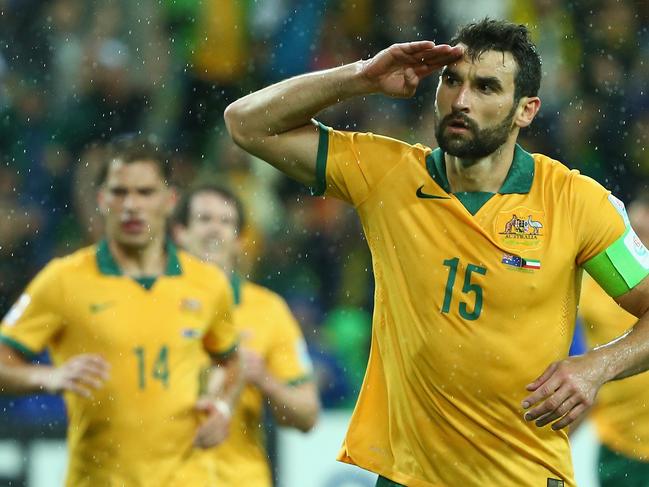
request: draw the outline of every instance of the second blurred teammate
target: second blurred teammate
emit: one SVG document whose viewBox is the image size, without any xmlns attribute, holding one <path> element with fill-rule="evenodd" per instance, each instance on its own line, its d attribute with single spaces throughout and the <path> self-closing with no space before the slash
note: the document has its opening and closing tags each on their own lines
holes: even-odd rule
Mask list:
<svg viewBox="0 0 649 487">
<path fill-rule="evenodd" d="M 241 249 L 241 232 L 244 221 L 244 211 L 238 198 L 226 188 L 208 183 L 192 188 L 180 202 L 177 208 L 174 235 L 181 246 L 204 261 L 218 265 L 231 280 L 235 300 L 234 323 L 240 334 L 244 379 L 247 383 L 232 419 L 229 436 L 217 449 L 219 485 L 227 486 L 253 485 L 257 487 L 272 486 L 272 479 L 264 441 L 263 418 L 263 405 L 267 402 L 278 424 L 293 427 L 305 432 L 314 427 L 320 408 L 316 387 L 312 377 L 312 368 L 302 333 L 284 300 L 272 291 L 248 281 L 236 271 Z"/>
</svg>

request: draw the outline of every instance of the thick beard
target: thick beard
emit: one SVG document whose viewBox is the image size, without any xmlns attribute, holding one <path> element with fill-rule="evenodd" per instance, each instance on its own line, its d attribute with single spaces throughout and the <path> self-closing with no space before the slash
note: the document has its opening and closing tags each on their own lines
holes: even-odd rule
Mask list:
<svg viewBox="0 0 649 487">
<path fill-rule="evenodd" d="M 493 153 L 506 142 L 511 132 L 512 126 L 512 122 L 517 104 L 514 104 L 510 112 L 503 121 L 493 127 L 480 129 L 475 122 L 460 112 L 453 112 L 445 117 L 440 122 L 437 116 L 435 116 L 436 124 L 436 138 L 441 149 L 446 153 L 463 159 L 474 160 L 483 158 Z M 469 132 L 474 136 L 468 139 L 460 136 L 450 135 L 452 136 L 445 135 L 445 130 L 451 119 L 456 119 L 461 118 L 467 125 Z"/>
</svg>

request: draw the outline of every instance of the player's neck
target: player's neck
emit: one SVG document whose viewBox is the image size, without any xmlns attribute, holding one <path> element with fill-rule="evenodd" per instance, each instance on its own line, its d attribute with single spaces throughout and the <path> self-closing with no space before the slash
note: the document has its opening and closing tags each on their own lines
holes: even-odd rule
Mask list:
<svg viewBox="0 0 649 487">
<path fill-rule="evenodd" d="M 147 247 L 139 248 L 133 248 L 124 246 L 113 240 L 109 240 L 109 246 L 111 253 L 120 269 L 123 274 L 134 278 L 145 277 L 155 277 L 164 274 L 166 267 L 167 259 L 164 242 L 164 238 L 153 238 Z"/>
<path fill-rule="evenodd" d="M 487 192 L 496 193 L 503 185 L 513 161 L 515 145 L 515 139 L 509 140 L 493 153 L 486 157 L 473 160 L 462 159 L 445 153 L 446 170 L 451 192 Z"/>
</svg>

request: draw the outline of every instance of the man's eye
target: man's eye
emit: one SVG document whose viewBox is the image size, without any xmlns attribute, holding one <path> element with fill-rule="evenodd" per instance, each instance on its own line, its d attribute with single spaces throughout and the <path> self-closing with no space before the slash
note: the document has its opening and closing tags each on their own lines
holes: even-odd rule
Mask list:
<svg viewBox="0 0 649 487">
<path fill-rule="evenodd" d="M 453 86 L 457 85 L 459 82 L 459 80 L 457 78 L 449 76 L 446 76 L 445 81 L 446 79 L 446 84 Z"/>
</svg>

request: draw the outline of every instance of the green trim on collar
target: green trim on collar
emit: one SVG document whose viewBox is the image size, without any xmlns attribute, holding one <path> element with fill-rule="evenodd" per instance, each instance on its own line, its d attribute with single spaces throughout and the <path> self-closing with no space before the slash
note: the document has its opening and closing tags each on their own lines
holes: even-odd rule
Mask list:
<svg viewBox="0 0 649 487">
<path fill-rule="evenodd" d="M 534 179 L 535 167 L 533 156 L 520 147 L 521 146 L 516 143 L 513 161 L 507 176 L 502 186 L 499 191 L 500 194 L 515 194 L 513 193 L 524 194 L 529 193 Z"/>
<path fill-rule="evenodd" d="M 6 345 L 16 351 L 20 353 L 26 358 L 31 361 L 32 361 L 39 355 L 34 352 L 21 343 L 11 338 L 4 335 L 0 335 L 0 342 Z"/>
<path fill-rule="evenodd" d="M 151 289 L 154 285 L 157 279 L 157 277 L 140 277 L 138 278 L 134 278 L 135 281 L 147 291 Z"/>
<path fill-rule="evenodd" d="M 444 156 L 444 153 L 439 147 L 430 153 L 427 157 L 426 164 L 428 172 L 433 179 L 445 192 L 450 193 L 450 185 L 446 173 L 446 168 Z"/>
<path fill-rule="evenodd" d="M 122 276 L 123 274 L 112 254 L 109 247 L 107 240 L 103 239 L 97 244 L 96 257 L 97 264 L 100 272 L 105 275 L 118 276 Z M 167 256 L 167 262 L 164 275 L 171 276 L 175 276 L 182 275 L 182 268 L 180 263 L 176 246 L 169 240 L 165 244 Z M 152 279 L 151 277 L 146 277 L 145 280 Z"/>
<path fill-rule="evenodd" d="M 459 192 L 454 194 L 465 208 L 474 216 L 486 202 L 490 200 L 494 195 L 494 193 L 488 192 Z"/>
<path fill-rule="evenodd" d="M 326 188 L 326 165 L 328 153 L 329 135 L 330 128 L 319 122 L 316 122 L 319 129 L 319 139 L 316 162 L 315 178 L 316 177 L 314 185 L 311 189 L 311 194 L 314 196 L 320 196 L 324 195 Z"/>
<path fill-rule="evenodd" d="M 235 306 L 241 304 L 241 288 L 242 282 L 241 278 L 238 274 L 233 272 L 230 279 L 231 287 L 232 285 L 234 304 Z"/>
<path fill-rule="evenodd" d="M 500 194 L 512 194 L 516 193 L 523 194 L 529 193 L 533 182 L 535 169 L 533 156 L 524 150 L 520 145 L 516 144 L 512 164 L 506 178 L 498 192 Z M 446 173 L 446 166 L 444 157 L 444 153 L 439 147 L 430 153 L 427 157 L 426 164 L 429 174 L 438 185 L 447 192 L 450 192 L 450 185 Z"/>
<path fill-rule="evenodd" d="M 117 276 L 121 276 L 122 273 L 110 250 L 107 240 L 103 239 L 98 243 L 96 253 L 96 259 L 99 270 L 103 275 Z"/>
<path fill-rule="evenodd" d="M 167 240 L 166 244 L 167 260 L 167 264 L 166 268 L 165 275 L 170 276 L 177 276 L 182 275 L 182 268 L 179 260 L 177 248 L 171 241 L 172 240 Z"/>
</svg>

